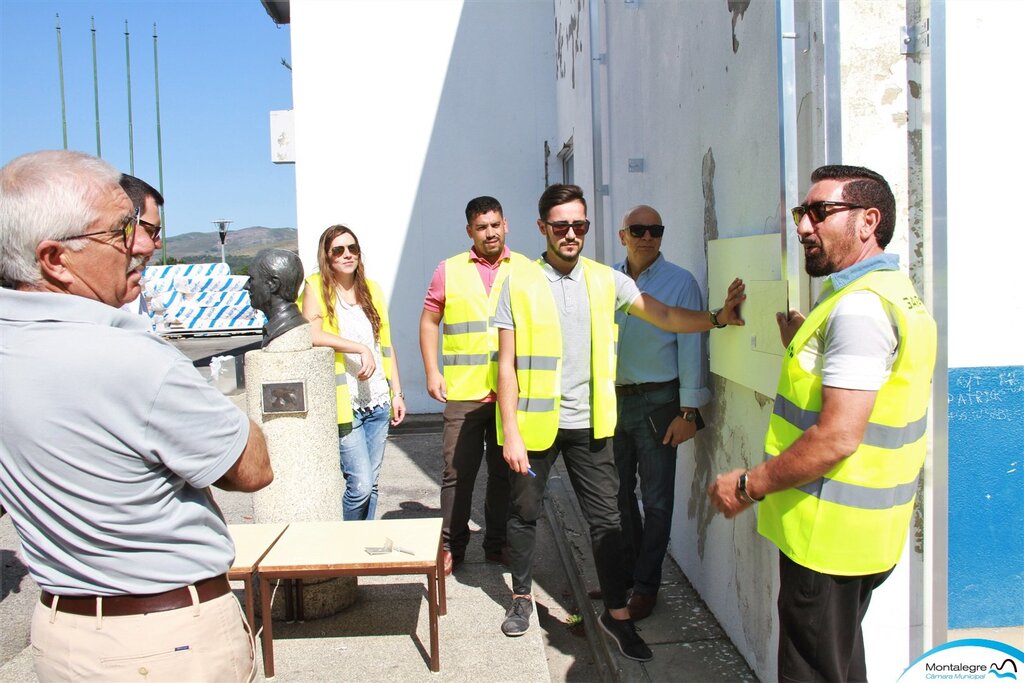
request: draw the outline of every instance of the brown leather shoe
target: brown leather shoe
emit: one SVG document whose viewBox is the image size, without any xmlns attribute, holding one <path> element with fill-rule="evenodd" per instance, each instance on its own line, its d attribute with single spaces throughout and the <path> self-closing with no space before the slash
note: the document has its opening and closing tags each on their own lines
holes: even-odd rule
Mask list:
<svg viewBox="0 0 1024 683">
<path fill-rule="evenodd" d="M 650 616 L 657 601 L 657 594 L 647 594 L 634 592 L 630 597 L 627 603 L 627 607 L 632 621 L 638 621 Z"/>
</svg>

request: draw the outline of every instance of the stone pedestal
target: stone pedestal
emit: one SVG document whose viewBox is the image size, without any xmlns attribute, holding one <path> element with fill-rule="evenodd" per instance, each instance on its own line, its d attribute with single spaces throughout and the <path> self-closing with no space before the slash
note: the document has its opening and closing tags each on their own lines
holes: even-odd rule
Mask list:
<svg viewBox="0 0 1024 683">
<path fill-rule="evenodd" d="M 309 324 L 293 329 L 271 341 L 266 348 L 245 354 L 245 378 L 248 415 L 263 428 L 274 472 L 274 483 L 254 494 L 254 523 L 342 520 L 344 480 L 340 469 L 335 398 L 334 352 L 329 348 L 312 347 Z M 353 576 L 305 583 L 305 617 L 312 618 L 328 616 L 345 608 L 356 599 L 357 581 Z M 284 598 L 279 594 L 274 601 L 273 618 L 284 617 Z"/>
</svg>

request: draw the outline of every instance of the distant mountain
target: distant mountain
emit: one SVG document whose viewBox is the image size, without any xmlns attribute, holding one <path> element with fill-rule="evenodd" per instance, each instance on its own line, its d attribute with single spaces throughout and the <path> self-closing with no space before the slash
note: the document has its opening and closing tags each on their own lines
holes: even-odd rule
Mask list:
<svg viewBox="0 0 1024 683">
<path fill-rule="evenodd" d="M 234 275 L 247 275 L 249 265 L 256 253 L 265 248 L 281 248 L 297 252 L 297 231 L 293 228 L 269 228 L 261 226 L 256 226 L 228 231 L 225 246 L 226 260 Z M 221 248 L 219 234 L 215 231 L 209 232 L 193 232 L 169 237 L 165 243 L 167 257 L 166 265 L 185 263 L 214 263 L 220 261 Z M 162 253 L 159 249 L 150 261 L 150 265 L 164 264 Z"/>
<path fill-rule="evenodd" d="M 246 228 L 229 230 L 226 237 L 225 250 L 229 258 L 251 257 L 264 248 L 279 248 L 297 251 L 297 230 L 293 228 L 267 228 L 260 225 Z M 219 235 L 215 230 L 210 232 L 193 232 L 172 236 L 167 239 L 166 249 L 168 257 L 180 262 L 215 262 L 220 260 L 221 247 Z"/>
</svg>

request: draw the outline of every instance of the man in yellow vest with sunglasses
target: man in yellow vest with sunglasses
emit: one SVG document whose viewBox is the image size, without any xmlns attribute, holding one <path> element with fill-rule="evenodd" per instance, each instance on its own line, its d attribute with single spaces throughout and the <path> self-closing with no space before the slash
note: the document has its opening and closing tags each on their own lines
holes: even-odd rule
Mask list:
<svg viewBox="0 0 1024 683">
<path fill-rule="evenodd" d="M 720 475 L 707 491 L 714 505 L 729 519 L 759 502 L 758 531 L 780 548 L 778 680 L 867 681 L 861 624 L 874 589 L 887 579 L 902 554 L 926 453 L 926 426 L 936 348 L 936 326 L 907 276 L 899 270 L 898 257 L 884 253 L 895 227 L 895 199 L 884 177 L 866 168 L 836 165 L 815 169 L 804 203 L 791 210 L 810 276 L 826 276 L 818 301 L 806 317 L 796 310 L 777 314 L 782 340 L 787 347 L 765 443 L 765 461 L 749 470 L 739 469 Z"/>
<path fill-rule="evenodd" d="M 514 263 L 499 296 L 493 325 L 498 328 L 498 436 L 512 474 L 508 537 L 513 599 L 501 629 L 509 637 L 526 633 L 533 610 L 531 565 L 535 547 L 535 532 L 547 479 L 557 456 L 562 455 L 590 532 L 598 578 L 606 609 L 598 621 L 626 658 L 648 662 L 653 654 L 635 630 L 627 608 L 626 593 L 633 581 L 626 563 L 617 500 L 618 476 L 611 445 L 617 417 L 615 388 L 617 329 L 613 318 L 617 309 L 673 332 L 701 332 L 728 324 L 742 324 L 738 308 L 743 299 L 743 282 L 733 281 L 723 308 L 708 312 L 667 306 L 642 292 L 626 274 L 580 256 L 589 227 L 585 199 L 578 185 L 550 185 L 540 197 L 538 226 L 548 245 L 540 260 Z"/>
<path fill-rule="evenodd" d="M 440 505 L 443 521 L 444 572 L 449 574 L 464 561 L 468 543 L 473 489 L 482 460 L 487 459 L 487 480 L 484 507 L 485 534 L 483 544 L 486 561 L 506 562 L 506 529 L 509 489 L 509 472 L 496 439 L 495 408 L 496 365 L 491 360 L 497 348 L 496 330 L 490 325 L 497 294 L 513 260 L 525 258 L 506 247 L 507 222 L 498 199 L 480 195 L 466 205 L 467 232 L 473 247 L 438 264 L 426 294 L 420 321 L 420 344 L 429 395 L 444 404 L 443 459 Z M 438 336 L 443 317 L 443 374 L 437 365 Z"/>
</svg>

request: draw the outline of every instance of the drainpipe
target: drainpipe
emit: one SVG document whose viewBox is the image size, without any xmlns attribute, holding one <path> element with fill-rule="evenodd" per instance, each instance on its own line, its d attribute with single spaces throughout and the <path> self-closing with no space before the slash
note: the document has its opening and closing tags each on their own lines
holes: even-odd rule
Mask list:
<svg viewBox="0 0 1024 683">
<path fill-rule="evenodd" d="M 606 249 L 606 227 L 604 223 L 605 203 L 610 191 L 604 175 L 601 82 L 601 69 L 607 62 L 607 54 L 601 51 L 601 11 L 598 0 L 590 0 L 589 5 L 589 28 L 591 63 L 591 102 L 594 198 L 591 204 L 591 219 L 595 228 L 593 232 L 596 261 L 604 262 L 609 255 L 605 253 Z"/>
</svg>

